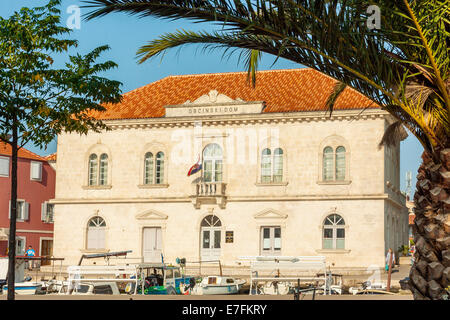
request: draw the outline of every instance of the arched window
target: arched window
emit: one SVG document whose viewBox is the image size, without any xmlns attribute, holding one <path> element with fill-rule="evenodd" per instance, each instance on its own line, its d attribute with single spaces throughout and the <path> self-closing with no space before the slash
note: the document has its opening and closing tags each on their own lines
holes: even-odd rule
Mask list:
<svg viewBox="0 0 450 320">
<path fill-rule="evenodd" d="M 323 249 L 345 249 L 345 224 L 344 220 L 341 216 L 336 214 L 333 214 L 326 217 L 323 226 Z"/>
<path fill-rule="evenodd" d="M 219 227 L 221 226 L 221 222 L 219 218 L 217 216 L 213 215 L 208 215 L 203 219 L 201 223 L 201 227 Z"/>
<path fill-rule="evenodd" d="M 144 166 L 144 184 L 152 184 L 153 182 L 153 165 L 154 167 L 153 155 L 151 152 L 147 152 L 145 155 Z"/>
<path fill-rule="evenodd" d="M 100 157 L 100 170 L 99 181 L 99 185 L 107 185 L 108 164 L 108 155 L 106 154 L 102 154 Z"/>
<path fill-rule="evenodd" d="M 261 162 L 261 182 L 266 183 L 270 183 L 271 181 L 271 153 L 270 149 L 267 148 L 262 151 Z"/>
<path fill-rule="evenodd" d="M 328 181 L 333 180 L 333 149 L 329 146 L 324 148 L 323 153 L 323 179 L 324 181 Z"/>
<path fill-rule="evenodd" d="M 261 157 L 261 183 L 282 182 L 283 178 L 283 149 L 279 148 L 274 149 L 273 154 L 271 149 L 267 148 L 262 150 Z"/>
<path fill-rule="evenodd" d="M 203 178 L 205 182 L 221 182 L 223 177 L 222 166 L 223 168 L 223 163 L 222 156 L 223 158 L 222 148 L 217 144 L 213 143 L 206 146 L 203 152 Z"/>
<path fill-rule="evenodd" d="M 97 167 L 98 163 L 98 158 L 96 154 L 91 154 L 89 157 L 89 184 L 90 186 L 94 186 L 97 185 L 98 179 Z"/>
<path fill-rule="evenodd" d="M 162 152 L 158 152 L 156 156 L 156 160 L 155 181 L 156 184 L 162 184 L 164 181 L 164 153 Z"/>
<path fill-rule="evenodd" d="M 281 148 L 277 148 L 274 152 L 273 171 L 273 182 L 282 182 L 283 172 L 283 151 Z"/>
<path fill-rule="evenodd" d="M 86 245 L 87 249 L 105 249 L 105 244 L 106 224 L 104 219 L 98 216 L 96 216 L 89 220 L 87 228 L 87 243 Z"/>
<path fill-rule="evenodd" d="M 336 157 L 335 164 L 336 176 L 336 180 L 341 181 L 345 180 L 345 176 L 346 162 L 345 155 L 346 151 L 344 146 L 340 146 L 336 148 Z"/>
</svg>

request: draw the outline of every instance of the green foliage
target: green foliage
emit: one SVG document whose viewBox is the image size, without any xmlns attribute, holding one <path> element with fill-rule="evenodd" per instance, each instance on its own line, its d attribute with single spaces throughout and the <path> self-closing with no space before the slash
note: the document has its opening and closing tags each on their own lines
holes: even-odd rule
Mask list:
<svg viewBox="0 0 450 320">
<path fill-rule="evenodd" d="M 96 64 L 96 61 L 104 51 L 109 50 L 108 46 L 101 46 L 86 55 L 69 56 L 64 68 L 54 68 L 52 55 L 66 52 L 72 47 L 77 47 L 77 41 L 63 38 L 72 31 L 60 25 L 60 12 L 57 8 L 60 0 L 50 0 L 47 5 L 31 9 L 23 8 L 7 19 L 0 17 L 0 139 L 11 144 L 11 133 L 16 128 L 21 146 L 30 141 L 41 147 L 45 146 L 54 139 L 56 135 L 63 131 L 83 133 L 105 129 L 105 125 L 89 116 L 87 112 L 91 110 L 104 111 L 103 103 L 117 103 L 121 98 L 119 87 L 122 83 L 102 78 L 98 74 L 117 66 L 112 60 Z"/>
<path fill-rule="evenodd" d="M 345 85 L 355 89 L 382 106 L 398 120 L 383 139 L 383 143 L 394 144 L 401 132 L 400 127 L 405 126 L 416 136 L 426 150 L 430 151 L 447 146 L 450 129 L 450 74 L 449 70 L 450 52 L 450 0 L 273 0 L 269 1 L 251 0 L 103 0 L 89 0 L 86 7 L 95 8 L 86 17 L 90 19 L 103 16 L 112 12 L 124 12 L 142 17 L 150 16 L 171 19 L 188 19 L 198 22 L 212 22 L 221 26 L 217 32 L 196 32 L 181 30 L 160 36 L 139 49 L 138 54 L 141 63 L 172 48 L 195 43 L 211 48 L 217 48 L 234 51 L 243 49 L 249 75 L 254 75 L 257 65 L 254 58 L 257 52 L 264 52 L 308 66 L 332 77 L 339 82 L 328 102 L 329 112 Z M 378 5 L 381 13 L 381 29 L 369 29 L 366 23 L 371 14 L 367 12 L 368 5 Z"/>
<path fill-rule="evenodd" d="M 409 247 L 406 245 L 402 245 L 396 250 L 401 253 L 402 253 L 403 256 L 408 256 L 409 251 Z"/>
</svg>

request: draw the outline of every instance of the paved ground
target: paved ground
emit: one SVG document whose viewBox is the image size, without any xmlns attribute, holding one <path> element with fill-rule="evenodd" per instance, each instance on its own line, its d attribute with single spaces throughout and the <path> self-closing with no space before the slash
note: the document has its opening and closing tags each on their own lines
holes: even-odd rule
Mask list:
<svg viewBox="0 0 450 320">
<path fill-rule="evenodd" d="M 104 295 L 89 296 L 75 295 L 16 295 L 16 300 L 84 300 L 86 299 L 105 300 L 187 300 L 185 301 L 194 300 L 294 300 L 293 295 L 282 295 L 278 296 L 272 295 L 267 295 L 251 296 L 247 294 L 240 295 L 194 296 L 159 296 L 151 295 L 147 296 L 137 295 L 122 295 L 118 296 Z M 316 295 L 316 300 L 414 300 L 409 291 L 397 290 L 400 288 L 399 281 L 409 276 L 410 265 L 401 265 L 395 267 L 391 276 L 391 287 L 393 291 L 399 293 L 395 295 L 334 295 L 330 296 Z M 346 286 L 357 286 L 364 281 L 371 280 L 375 282 L 387 282 L 387 273 L 383 272 L 372 276 L 366 275 L 361 275 L 343 276 L 343 281 Z M 26 273 L 34 278 L 40 277 L 39 273 L 26 271 Z M 312 300 L 312 294 L 302 295 L 301 300 Z M 0 300 L 6 300 L 6 295 L 0 295 Z"/>
<path fill-rule="evenodd" d="M 117 296 L 105 295 L 88 296 L 76 295 L 16 295 L 16 300 L 179 300 L 183 301 L 196 300 L 247 300 L 251 301 L 266 300 L 294 300 L 294 295 L 261 295 L 257 296 L 241 295 L 221 295 L 189 296 L 175 295 L 171 296 L 145 295 L 121 295 Z M 339 295 L 326 296 L 322 295 L 316 295 L 315 300 L 413 300 L 412 295 L 408 294 L 400 295 L 395 295 Z M 312 300 L 312 295 L 301 296 L 300 300 Z M 0 300 L 6 300 L 6 295 L 0 296 Z"/>
</svg>

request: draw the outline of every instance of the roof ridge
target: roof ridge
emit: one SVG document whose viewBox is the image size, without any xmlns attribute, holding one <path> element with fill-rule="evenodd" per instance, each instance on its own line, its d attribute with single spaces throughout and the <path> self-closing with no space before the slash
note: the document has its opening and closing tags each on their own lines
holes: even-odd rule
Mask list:
<svg viewBox="0 0 450 320">
<path fill-rule="evenodd" d="M 229 75 L 238 74 L 244 74 L 249 73 L 246 71 L 235 71 L 231 72 L 226 72 L 206 73 L 196 74 L 176 75 L 171 75 L 161 79 L 162 80 L 166 78 L 188 77 L 207 76 Z M 303 68 L 282 69 L 266 70 L 260 70 L 256 72 L 259 73 L 280 72 L 292 71 L 296 72 L 299 71 L 303 71 L 310 70 L 315 71 L 314 69 L 307 67 Z"/>
<path fill-rule="evenodd" d="M 124 96 L 143 89 L 153 85 L 166 79 L 177 78 L 191 77 L 210 76 L 228 75 L 239 74 L 244 74 L 248 72 L 246 71 L 234 71 L 232 72 L 228 72 L 206 73 L 193 74 L 177 75 L 169 75 L 150 83 L 144 85 L 122 94 Z M 304 71 L 308 70 L 317 72 L 316 70 L 308 67 L 307 67 L 302 68 L 283 69 L 267 70 L 261 70 L 257 72 L 260 73 L 279 72 L 294 71 L 292 72 Z"/>
</svg>

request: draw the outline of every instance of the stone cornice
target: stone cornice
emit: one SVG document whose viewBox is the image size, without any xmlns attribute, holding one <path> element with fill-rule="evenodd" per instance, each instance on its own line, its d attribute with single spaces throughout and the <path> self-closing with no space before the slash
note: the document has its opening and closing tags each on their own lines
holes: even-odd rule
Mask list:
<svg viewBox="0 0 450 320">
<path fill-rule="evenodd" d="M 313 201 L 336 200 L 342 201 L 346 200 L 350 201 L 355 200 L 388 200 L 400 206 L 402 205 L 392 199 L 390 199 L 388 194 L 370 194 L 366 195 L 322 195 L 318 196 L 310 195 L 284 196 L 243 196 L 239 197 L 227 196 L 227 202 L 259 202 L 282 201 Z M 53 199 L 48 202 L 55 204 L 79 204 L 112 203 L 189 203 L 193 200 L 189 197 L 159 197 L 157 198 L 121 198 L 99 199 Z"/>
<path fill-rule="evenodd" d="M 113 129 L 161 128 L 182 127 L 194 127 L 195 123 L 201 122 L 203 126 L 245 125 L 249 125 L 286 123 L 309 122 L 336 121 L 342 121 L 358 119 L 377 119 L 390 117 L 389 113 L 380 109 L 368 109 L 363 111 L 363 109 L 354 109 L 350 110 L 337 110 L 332 113 L 331 117 L 325 111 L 303 112 L 274 113 L 246 114 L 222 115 L 209 116 L 169 117 L 138 119 L 101 120 L 108 126 Z"/>
</svg>

